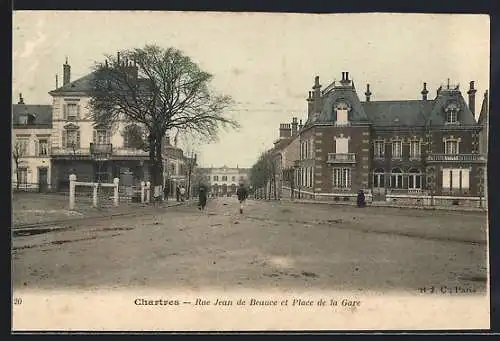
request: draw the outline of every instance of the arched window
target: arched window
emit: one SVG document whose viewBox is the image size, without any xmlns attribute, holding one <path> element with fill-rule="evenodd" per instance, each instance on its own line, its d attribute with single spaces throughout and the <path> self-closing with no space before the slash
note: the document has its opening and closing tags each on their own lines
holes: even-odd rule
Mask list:
<svg viewBox="0 0 500 341">
<path fill-rule="evenodd" d="M 408 181 L 408 189 L 421 189 L 422 187 L 422 175 L 420 171 L 420 170 L 413 168 L 409 170 Z"/>
<path fill-rule="evenodd" d="M 376 188 L 384 188 L 385 184 L 385 172 L 383 169 L 379 168 L 377 170 L 376 168 L 373 174 L 373 187 Z"/>
<path fill-rule="evenodd" d="M 391 171 L 391 184 L 390 182 L 391 188 L 398 189 L 402 189 L 403 187 L 403 173 L 401 169 L 399 168 L 393 168 Z"/>
</svg>

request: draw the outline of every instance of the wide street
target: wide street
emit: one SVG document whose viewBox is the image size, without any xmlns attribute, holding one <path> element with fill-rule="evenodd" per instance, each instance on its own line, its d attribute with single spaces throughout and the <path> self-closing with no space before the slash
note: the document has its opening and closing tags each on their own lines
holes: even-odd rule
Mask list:
<svg viewBox="0 0 500 341">
<path fill-rule="evenodd" d="M 486 214 L 477 212 L 455 212 L 369 207 L 362 209 L 349 206 L 337 206 L 314 204 L 294 204 L 287 202 L 248 201 L 243 216 L 238 213 L 238 201 L 234 198 L 210 199 L 206 212 L 201 212 L 193 205 L 157 209 L 155 214 L 140 216 L 104 219 L 87 223 L 67 223 L 65 230 L 25 236 L 14 236 L 12 240 L 14 288 L 32 288 L 43 289 L 151 287 L 157 288 L 224 289 L 242 288 L 295 290 L 300 289 L 320 289 L 370 291 L 394 291 L 417 292 L 420 287 L 458 286 L 481 293 L 485 292 L 487 275 L 486 242 Z"/>
</svg>

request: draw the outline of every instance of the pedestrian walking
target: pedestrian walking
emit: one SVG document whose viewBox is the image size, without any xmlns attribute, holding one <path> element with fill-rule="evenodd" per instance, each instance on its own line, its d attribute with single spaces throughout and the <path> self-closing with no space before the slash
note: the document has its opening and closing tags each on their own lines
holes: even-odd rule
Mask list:
<svg viewBox="0 0 500 341">
<path fill-rule="evenodd" d="M 199 200 L 198 207 L 199 205 L 199 210 L 204 210 L 207 202 L 207 192 L 204 186 L 201 186 L 199 190 Z"/>
<path fill-rule="evenodd" d="M 364 191 L 363 190 L 359 190 L 358 192 L 357 199 L 357 206 L 360 208 L 365 207 L 366 204 L 365 199 Z"/>
<path fill-rule="evenodd" d="M 178 186 L 176 186 L 176 199 L 178 203 L 180 200 L 180 187 Z"/>
<path fill-rule="evenodd" d="M 184 186 L 183 185 L 180 189 L 180 193 L 181 201 L 184 202 L 185 200 L 185 195 L 186 191 Z"/>
<path fill-rule="evenodd" d="M 248 196 L 248 193 L 243 183 L 240 183 L 240 186 L 237 191 L 237 195 L 240 205 L 240 214 L 244 213 L 243 212 L 243 210 L 244 204 Z"/>
</svg>

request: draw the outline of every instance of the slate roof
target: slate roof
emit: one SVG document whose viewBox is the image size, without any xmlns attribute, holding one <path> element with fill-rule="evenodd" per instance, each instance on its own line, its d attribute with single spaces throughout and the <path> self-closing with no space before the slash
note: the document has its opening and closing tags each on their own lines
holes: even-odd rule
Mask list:
<svg viewBox="0 0 500 341">
<path fill-rule="evenodd" d="M 52 128 L 52 105 L 34 105 L 18 104 L 14 104 L 12 110 L 13 119 L 12 124 L 17 128 L 24 127 L 29 128 L 35 126 L 38 128 Z M 20 124 L 20 116 L 27 114 L 34 115 L 34 122 L 31 124 Z"/>
<path fill-rule="evenodd" d="M 437 94 L 435 99 L 427 100 L 411 100 L 379 101 L 361 102 L 358 97 L 354 85 L 350 84 L 338 86 L 331 86 L 329 91 L 323 93 L 322 104 L 322 111 L 317 115 L 312 115 L 308 120 L 308 124 L 319 122 L 331 122 L 335 120 L 335 115 L 333 107 L 336 102 L 343 99 L 351 105 L 351 110 L 349 114 L 349 120 L 353 122 L 367 122 L 379 127 L 422 127 L 429 123 L 432 126 L 441 126 L 445 124 L 445 118 L 444 109 L 450 101 L 456 102 L 460 106 L 459 117 L 460 125 L 468 126 L 477 124 L 474 114 L 470 110 L 461 93 L 458 89 L 443 89 Z"/>
<path fill-rule="evenodd" d="M 482 103 L 480 114 L 478 120 L 478 124 L 485 125 L 487 125 L 488 109 L 489 111 L 488 104 L 488 92 L 485 92 Z"/>
<path fill-rule="evenodd" d="M 49 92 L 50 95 L 59 95 L 69 93 L 84 93 L 88 92 L 92 90 L 93 84 L 96 78 L 96 70 L 90 73 L 69 83 Z M 144 78 L 140 78 L 139 81 L 142 85 L 148 80 Z"/>
<path fill-rule="evenodd" d="M 424 126 L 426 121 L 425 119 L 431 111 L 434 104 L 432 100 L 401 100 L 399 101 L 383 101 L 363 102 L 362 105 L 365 112 L 369 120 L 376 126 Z"/>
<path fill-rule="evenodd" d="M 69 93 L 74 92 L 76 93 L 81 92 L 86 92 L 91 90 L 93 81 L 95 80 L 95 73 L 93 72 L 76 80 L 56 89 L 49 92 L 49 94 L 54 95 L 65 93 Z"/>
<path fill-rule="evenodd" d="M 341 86 L 335 88 L 331 91 L 326 94 L 323 100 L 323 106 L 322 110 L 317 119 L 320 122 L 329 121 L 333 120 L 334 115 L 333 110 L 333 104 L 337 101 L 343 99 L 350 103 L 352 106 L 352 112 L 353 116 L 350 118 L 354 121 L 360 122 L 364 121 L 368 121 L 367 115 L 364 110 L 353 86 Z"/>
<path fill-rule="evenodd" d="M 292 143 L 293 141 L 297 136 L 295 136 L 291 137 L 283 138 L 275 142 L 274 147 L 271 149 L 275 151 L 280 151 L 284 149 Z"/>
</svg>

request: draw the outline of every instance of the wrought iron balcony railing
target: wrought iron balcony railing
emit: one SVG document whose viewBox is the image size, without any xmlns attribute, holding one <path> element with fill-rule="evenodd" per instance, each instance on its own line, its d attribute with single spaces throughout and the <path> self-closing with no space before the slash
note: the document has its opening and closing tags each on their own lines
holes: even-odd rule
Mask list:
<svg viewBox="0 0 500 341">
<path fill-rule="evenodd" d="M 439 153 L 441 154 L 432 154 L 427 157 L 427 161 L 430 162 L 482 162 L 486 161 L 486 159 L 484 155 L 478 154 L 443 154 Z"/>
<path fill-rule="evenodd" d="M 111 155 L 113 151 L 112 144 L 106 144 L 90 143 L 90 153 L 93 154 L 102 154 Z"/>
<path fill-rule="evenodd" d="M 329 153 L 327 163 L 355 163 L 356 161 L 356 154 L 354 153 Z"/>
</svg>

